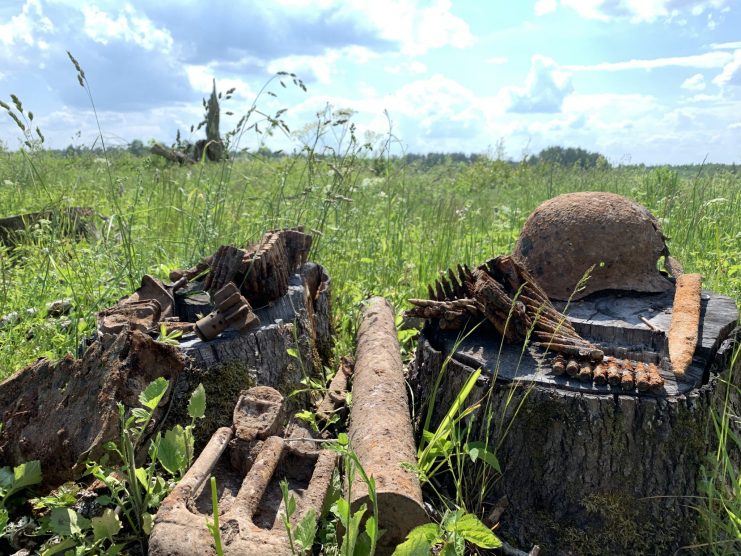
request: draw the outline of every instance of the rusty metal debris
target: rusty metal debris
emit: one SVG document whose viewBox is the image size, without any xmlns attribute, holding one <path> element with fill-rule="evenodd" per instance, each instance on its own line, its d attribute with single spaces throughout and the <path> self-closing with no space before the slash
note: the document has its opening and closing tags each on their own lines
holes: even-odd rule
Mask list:
<svg viewBox="0 0 741 556">
<path fill-rule="evenodd" d="M 238 286 L 242 294 L 253 306 L 258 307 L 266 304 L 284 295 L 288 289 L 288 277 L 290 272 L 305 263 L 312 243 L 312 236 L 304 233 L 302 228 L 268 231 L 259 242 L 245 249 L 229 245 L 221 246 L 214 255 L 204 260 L 200 265 L 188 270 L 171 273 L 171 280 L 184 276 L 194 276 L 208 269 L 209 271 L 204 280 L 204 290 L 215 292 L 231 281 Z"/>
<path fill-rule="evenodd" d="M 619 359 L 612 356 L 605 356 L 603 360 L 595 363 L 576 359 L 566 359 L 561 355 L 556 355 L 551 362 L 551 372 L 558 377 L 565 374 L 572 378 L 576 378 L 584 382 L 593 382 L 597 385 L 605 385 L 620 386 L 624 390 L 631 390 L 635 388 L 641 392 L 658 390 L 664 386 L 664 381 L 659 372 L 658 366 L 654 362 L 636 361 L 628 359 Z M 653 354 L 646 354 L 647 359 L 655 358 Z"/>
<path fill-rule="evenodd" d="M 97 332 L 107 346 L 117 335 L 126 330 L 138 330 L 144 333 L 157 333 L 161 324 L 169 332 L 175 331 L 188 332 L 194 329 L 200 339 L 204 341 L 213 340 L 225 329 L 246 330 L 259 325 L 259 320 L 251 308 L 261 306 L 276 300 L 287 292 L 289 274 L 305 263 L 313 239 L 300 228 L 267 232 L 260 242 L 244 250 L 233 246 L 221 246 L 216 253 L 190 269 L 170 272 L 171 284 L 166 284 L 154 277 L 145 274 L 139 289 L 110 308 L 99 313 L 97 319 Z M 205 274 L 203 281 L 194 283 L 210 293 L 216 309 L 195 323 L 180 321 L 176 314 L 175 292 Z"/>
<path fill-rule="evenodd" d="M 214 554 L 213 539 L 204 522 L 212 516 L 211 493 L 206 480 L 212 475 L 216 476 L 219 488 L 220 531 L 224 553 L 228 555 L 259 554 L 291 555 L 291 548 L 281 515 L 285 510 L 279 484 L 284 477 L 288 482 L 290 494 L 296 498 L 296 511 L 291 519 L 294 525 L 311 509 L 319 512 L 324 504 L 336 464 L 336 454 L 327 450 L 308 450 L 294 447 L 292 442 L 280 436 L 284 417 L 283 398 L 277 391 L 267 387 L 255 387 L 244 392 L 234 411 L 234 426 L 218 429 L 185 476 L 160 506 L 149 542 L 149 554 L 153 556 L 183 556 L 197 554 Z"/>
<path fill-rule="evenodd" d="M 353 401 L 351 409 L 349 432 L 350 443 L 367 474 L 375 478 L 380 527 L 386 531 L 380 541 L 380 554 L 390 553 L 413 528 L 427 521 L 418 477 L 411 471 L 402 467 L 403 463 L 411 464 L 417 462 L 400 351 L 392 306 L 385 299 L 376 297 L 366 301 L 357 338 L 357 347 L 352 389 Z M 356 482 L 351 489 L 353 508 L 370 501 L 366 484 Z"/>
<path fill-rule="evenodd" d="M 98 335 L 105 345 L 109 345 L 118 335 L 127 330 L 137 330 L 145 334 L 155 328 L 160 321 L 172 321 L 174 317 L 174 291 L 185 283 L 183 282 L 169 287 L 156 278 L 149 275 L 144 275 L 139 289 L 110 308 L 100 312 L 97 316 L 97 327 Z"/>
<path fill-rule="evenodd" d="M 348 382 L 354 370 L 354 362 L 353 358 L 342 356 L 340 366 L 332 380 L 324 397 L 317 408 L 316 415 L 318 419 L 324 422 L 329 422 L 332 415 L 345 408 L 347 400 Z"/>
<path fill-rule="evenodd" d="M 674 373 L 678 376 L 683 376 L 690 365 L 697 343 L 700 317 L 702 276 L 698 274 L 682 274 L 677 277 L 672 317 L 668 337 L 668 345 L 669 355 Z"/>
<path fill-rule="evenodd" d="M 534 340 L 533 344 L 551 352 L 556 352 L 584 361 L 600 361 L 604 354 L 599 348 L 581 337 L 564 315 L 557 311 L 546 294 L 522 265 L 510 256 L 501 256 L 489 260 L 472 271 L 467 267 L 458 265 L 457 272 L 450 270 L 442 275 L 428 290 L 431 300 L 409 299 L 415 307 L 406 312 L 407 316 L 438 319 L 441 330 L 461 328 L 468 320 L 485 317 L 508 342 Z"/>
<path fill-rule="evenodd" d="M 249 303 L 240 293 L 238 288 L 232 281 L 213 294 L 213 300 L 217 309 L 195 323 L 195 330 L 198 336 L 204 341 L 212 340 L 227 328 L 241 330 L 259 326 L 260 320 L 254 313 Z"/>
</svg>

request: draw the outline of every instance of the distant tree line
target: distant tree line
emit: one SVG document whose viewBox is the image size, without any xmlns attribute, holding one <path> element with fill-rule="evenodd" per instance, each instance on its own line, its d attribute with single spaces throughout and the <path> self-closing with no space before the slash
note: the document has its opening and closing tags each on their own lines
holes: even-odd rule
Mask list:
<svg viewBox="0 0 741 556">
<path fill-rule="evenodd" d="M 538 155 L 528 157 L 528 162 L 532 164 L 552 164 L 571 167 L 576 166 L 583 168 L 593 168 L 598 167 L 609 168 L 610 164 L 602 154 L 595 152 L 591 152 L 581 148 L 555 146 L 551 146 L 541 151 Z"/>
<path fill-rule="evenodd" d="M 612 166 L 602 154 L 575 147 L 550 146 L 537 154 L 526 158 L 525 163 L 531 165 L 553 165 L 567 167 L 577 167 L 585 169 L 596 168 L 608 168 Z M 486 154 L 455 152 L 450 153 L 440 152 L 408 153 L 401 156 L 392 156 L 391 160 L 396 163 L 400 162 L 424 170 L 434 167 L 452 164 L 461 165 L 470 165 L 491 160 L 491 156 Z M 150 152 L 149 148 L 152 142 L 145 143 L 137 138 L 128 144 L 120 145 L 106 145 L 106 150 L 110 153 L 127 153 L 136 157 L 147 156 Z M 672 166 L 678 171 L 697 172 L 700 167 L 709 172 L 723 170 L 736 174 L 738 169 L 736 164 L 725 164 L 708 163 L 701 165 L 693 164 Z M 76 146 L 70 145 L 63 149 L 47 149 L 47 151 L 60 156 L 73 157 L 87 153 L 99 155 L 104 153 L 99 144 L 93 147 Z M 263 145 L 251 154 L 263 159 L 272 158 L 279 158 L 292 155 L 281 150 L 274 151 Z M 381 167 L 385 162 L 385 157 L 372 161 Z M 643 164 L 631 164 L 627 166 L 648 167 Z M 506 164 L 519 164 L 519 161 L 505 161 Z M 230 156 L 238 158 L 240 153 L 232 152 Z M 323 155 L 315 154 L 319 159 Z"/>
</svg>

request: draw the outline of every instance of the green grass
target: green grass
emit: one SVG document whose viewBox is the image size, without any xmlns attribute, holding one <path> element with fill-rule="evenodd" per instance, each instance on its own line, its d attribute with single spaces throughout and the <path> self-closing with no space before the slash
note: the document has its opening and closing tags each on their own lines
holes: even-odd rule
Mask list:
<svg viewBox="0 0 741 556">
<path fill-rule="evenodd" d="M 89 206 L 109 218 L 99 226 L 99 241 L 77 241 L 59 236 L 52 225 L 43 222 L 29 231 L 15 249 L 0 248 L 0 316 L 17 311 L 19 320 L 0 329 L 0 379 L 42 357 L 55 358 L 76 350 L 80 340 L 93 330 L 95 313 L 133 290 L 144 272 L 166 277 L 170 269 L 190 266 L 225 243 L 244 244 L 259 238 L 266 229 L 303 224 L 316 235 L 312 259 L 326 266 L 332 278 L 334 322 L 337 334 L 336 356 L 352 351 L 359 302 L 370 295 L 386 295 L 401 313 L 408 297 L 420 297 L 440 271 L 459 263 L 475 264 L 493 256 L 510 252 L 526 217 L 539 203 L 560 193 L 588 190 L 609 191 L 625 195 L 647 206 L 661 220 L 673 254 L 690 271 L 704 274 L 705 287 L 741 300 L 741 176 L 719 168 L 678 173 L 669 168 L 585 169 L 522 165 L 486 160 L 467 165 L 449 163 L 426 170 L 384 158 L 387 153 L 363 149 L 353 139 L 348 123 L 326 127 L 342 140 L 321 158 L 318 140 L 303 155 L 278 159 L 247 156 L 221 164 L 178 167 L 152 157 L 137 158 L 120 153 L 108 158 L 93 153 L 65 159 L 43 151 L 28 153 L 0 153 L 0 217 L 59 206 Z M 718 415 L 719 452 L 710 459 L 706 519 L 707 540 L 732 538 L 717 547 L 734 547 L 732 510 L 738 517 L 739 485 L 727 487 L 729 466 L 726 451 L 732 449 L 734 437 L 724 433 L 736 415 Z M 68 324 L 44 316 L 46 303 L 69 296 L 75 305 Z"/>
</svg>

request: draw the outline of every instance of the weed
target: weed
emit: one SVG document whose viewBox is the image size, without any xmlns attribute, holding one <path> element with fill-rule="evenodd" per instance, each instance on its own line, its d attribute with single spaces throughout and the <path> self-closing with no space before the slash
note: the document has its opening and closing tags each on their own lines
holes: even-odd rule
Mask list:
<svg viewBox="0 0 741 556">
<path fill-rule="evenodd" d="M 216 482 L 216 478 L 212 476 L 210 480 L 210 484 L 212 500 L 213 520 L 210 524 L 207 520 L 206 525 L 210 532 L 214 540 L 214 545 L 217 556 L 222 556 L 224 555 L 222 546 L 219 521 L 219 516 L 218 495 Z"/>
<path fill-rule="evenodd" d="M 438 554 L 446 556 L 465 556 L 467 542 L 477 547 L 485 549 L 501 548 L 502 544 L 493 532 L 489 529 L 473 514 L 458 509 L 454 511 L 447 510 L 443 516 L 440 524 L 432 523 L 419 526 L 411 531 L 404 542 L 397 547 L 392 556 L 413 556 L 425 554 Z"/>
</svg>

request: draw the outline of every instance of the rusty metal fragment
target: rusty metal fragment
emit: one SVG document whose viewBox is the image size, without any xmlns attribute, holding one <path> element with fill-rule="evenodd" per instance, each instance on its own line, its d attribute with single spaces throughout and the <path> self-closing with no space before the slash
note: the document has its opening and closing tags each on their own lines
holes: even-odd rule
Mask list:
<svg viewBox="0 0 741 556">
<path fill-rule="evenodd" d="M 557 376 L 563 375 L 566 371 L 566 361 L 560 354 L 554 358 L 552 365 L 552 372 Z"/>
<path fill-rule="evenodd" d="M 211 292 L 217 291 L 233 281 L 239 288 L 243 296 L 255 307 L 261 307 L 282 296 L 288 291 L 288 278 L 290 273 L 305 263 L 312 244 L 312 236 L 304 233 L 302 228 L 268 231 L 260 241 L 244 249 L 229 245 L 222 246 L 210 257 L 206 259 L 199 265 L 187 271 L 175 271 L 170 275 L 173 280 L 184 276 L 190 279 L 198 273 L 209 270 L 204 280 L 204 289 Z"/>
<path fill-rule="evenodd" d="M 592 368 L 588 362 L 581 366 L 579 372 L 578 377 L 580 381 L 587 382 L 592 382 Z"/>
<path fill-rule="evenodd" d="M 115 305 L 98 313 L 97 318 L 97 332 L 105 345 L 110 345 L 117 335 L 127 330 L 136 330 L 145 333 L 154 328 L 160 321 L 172 318 L 175 304 L 173 295 L 175 288 L 167 286 L 156 278 L 149 275 L 143 275 L 140 287 L 131 295 L 121 300 Z"/>
<path fill-rule="evenodd" d="M 487 261 L 472 271 L 459 265 L 456 272 L 450 270 L 442 275 L 433 285 L 428 286 L 429 300 L 409 299 L 414 308 L 406 312 L 407 316 L 429 319 L 435 319 L 441 330 L 453 330 L 461 328 L 470 320 L 486 318 L 507 342 L 533 341 L 533 345 L 547 351 L 556 352 L 576 358 L 583 362 L 600 361 L 604 355 L 603 351 L 580 336 L 566 317 L 555 309 L 547 295 L 522 265 L 510 256 L 500 256 Z"/>
<path fill-rule="evenodd" d="M 318 419 L 324 422 L 328 422 L 333 414 L 337 412 L 345 406 L 347 398 L 348 381 L 354 369 L 354 362 L 351 358 L 342 356 L 340 366 L 333 378 L 324 397 L 317 408 L 316 415 Z"/>
<path fill-rule="evenodd" d="M 570 359 L 567 363 L 566 368 L 566 372 L 569 376 L 574 377 L 578 375 L 580 367 L 578 362 L 574 359 Z"/>
<path fill-rule="evenodd" d="M 698 274 L 681 274 L 676 281 L 676 289 L 668 338 L 669 355 L 674 373 L 678 376 L 683 376 L 690 365 L 697 343 L 700 317 L 702 276 Z"/>
<path fill-rule="evenodd" d="M 353 378 L 351 411 L 349 433 L 350 442 L 367 474 L 375 478 L 380 522 L 379 527 L 387 531 L 381 539 L 380 554 L 390 553 L 396 545 L 403 541 L 410 530 L 427 521 L 420 484 L 416 475 L 401 465 L 416 463 L 416 455 L 397 333 L 394 323 L 394 312 L 389 302 L 376 296 L 366 302 L 357 338 L 356 362 Z M 356 507 L 363 503 L 370 503 L 367 486 L 356 480 L 352 488 L 352 506 Z"/>
<path fill-rule="evenodd" d="M 240 293 L 238 288 L 233 282 L 229 282 L 212 296 L 217 309 L 195 323 L 195 329 L 198 336 L 204 341 L 211 340 L 228 328 L 240 330 L 259 326 L 259 319 L 252 311 L 250 304 Z"/>
<path fill-rule="evenodd" d="M 336 464 L 336 456 L 332 451 L 295 448 L 290 439 L 280 438 L 283 416 L 282 395 L 269 387 L 255 387 L 244 392 L 234 411 L 234 427 L 218 429 L 186 475 L 160 506 L 149 542 L 149 555 L 156 556 L 214 555 L 213 537 L 205 525 L 206 520 L 211 521 L 213 510 L 208 480 L 211 475 L 216 477 L 219 489 L 218 498 L 221 537 L 224 554 L 234 556 L 251 554 L 288 555 L 293 553 L 282 519 L 285 510 L 280 488 L 280 480 L 287 479 L 290 495 L 296 499 L 296 511 L 291 519 L 294 526 L 312 509 L 319 514 L 324 504 Z M 250 447 L 249 458 L 241 459 L 233 452 L 244 446 Z"/>
</svg>

